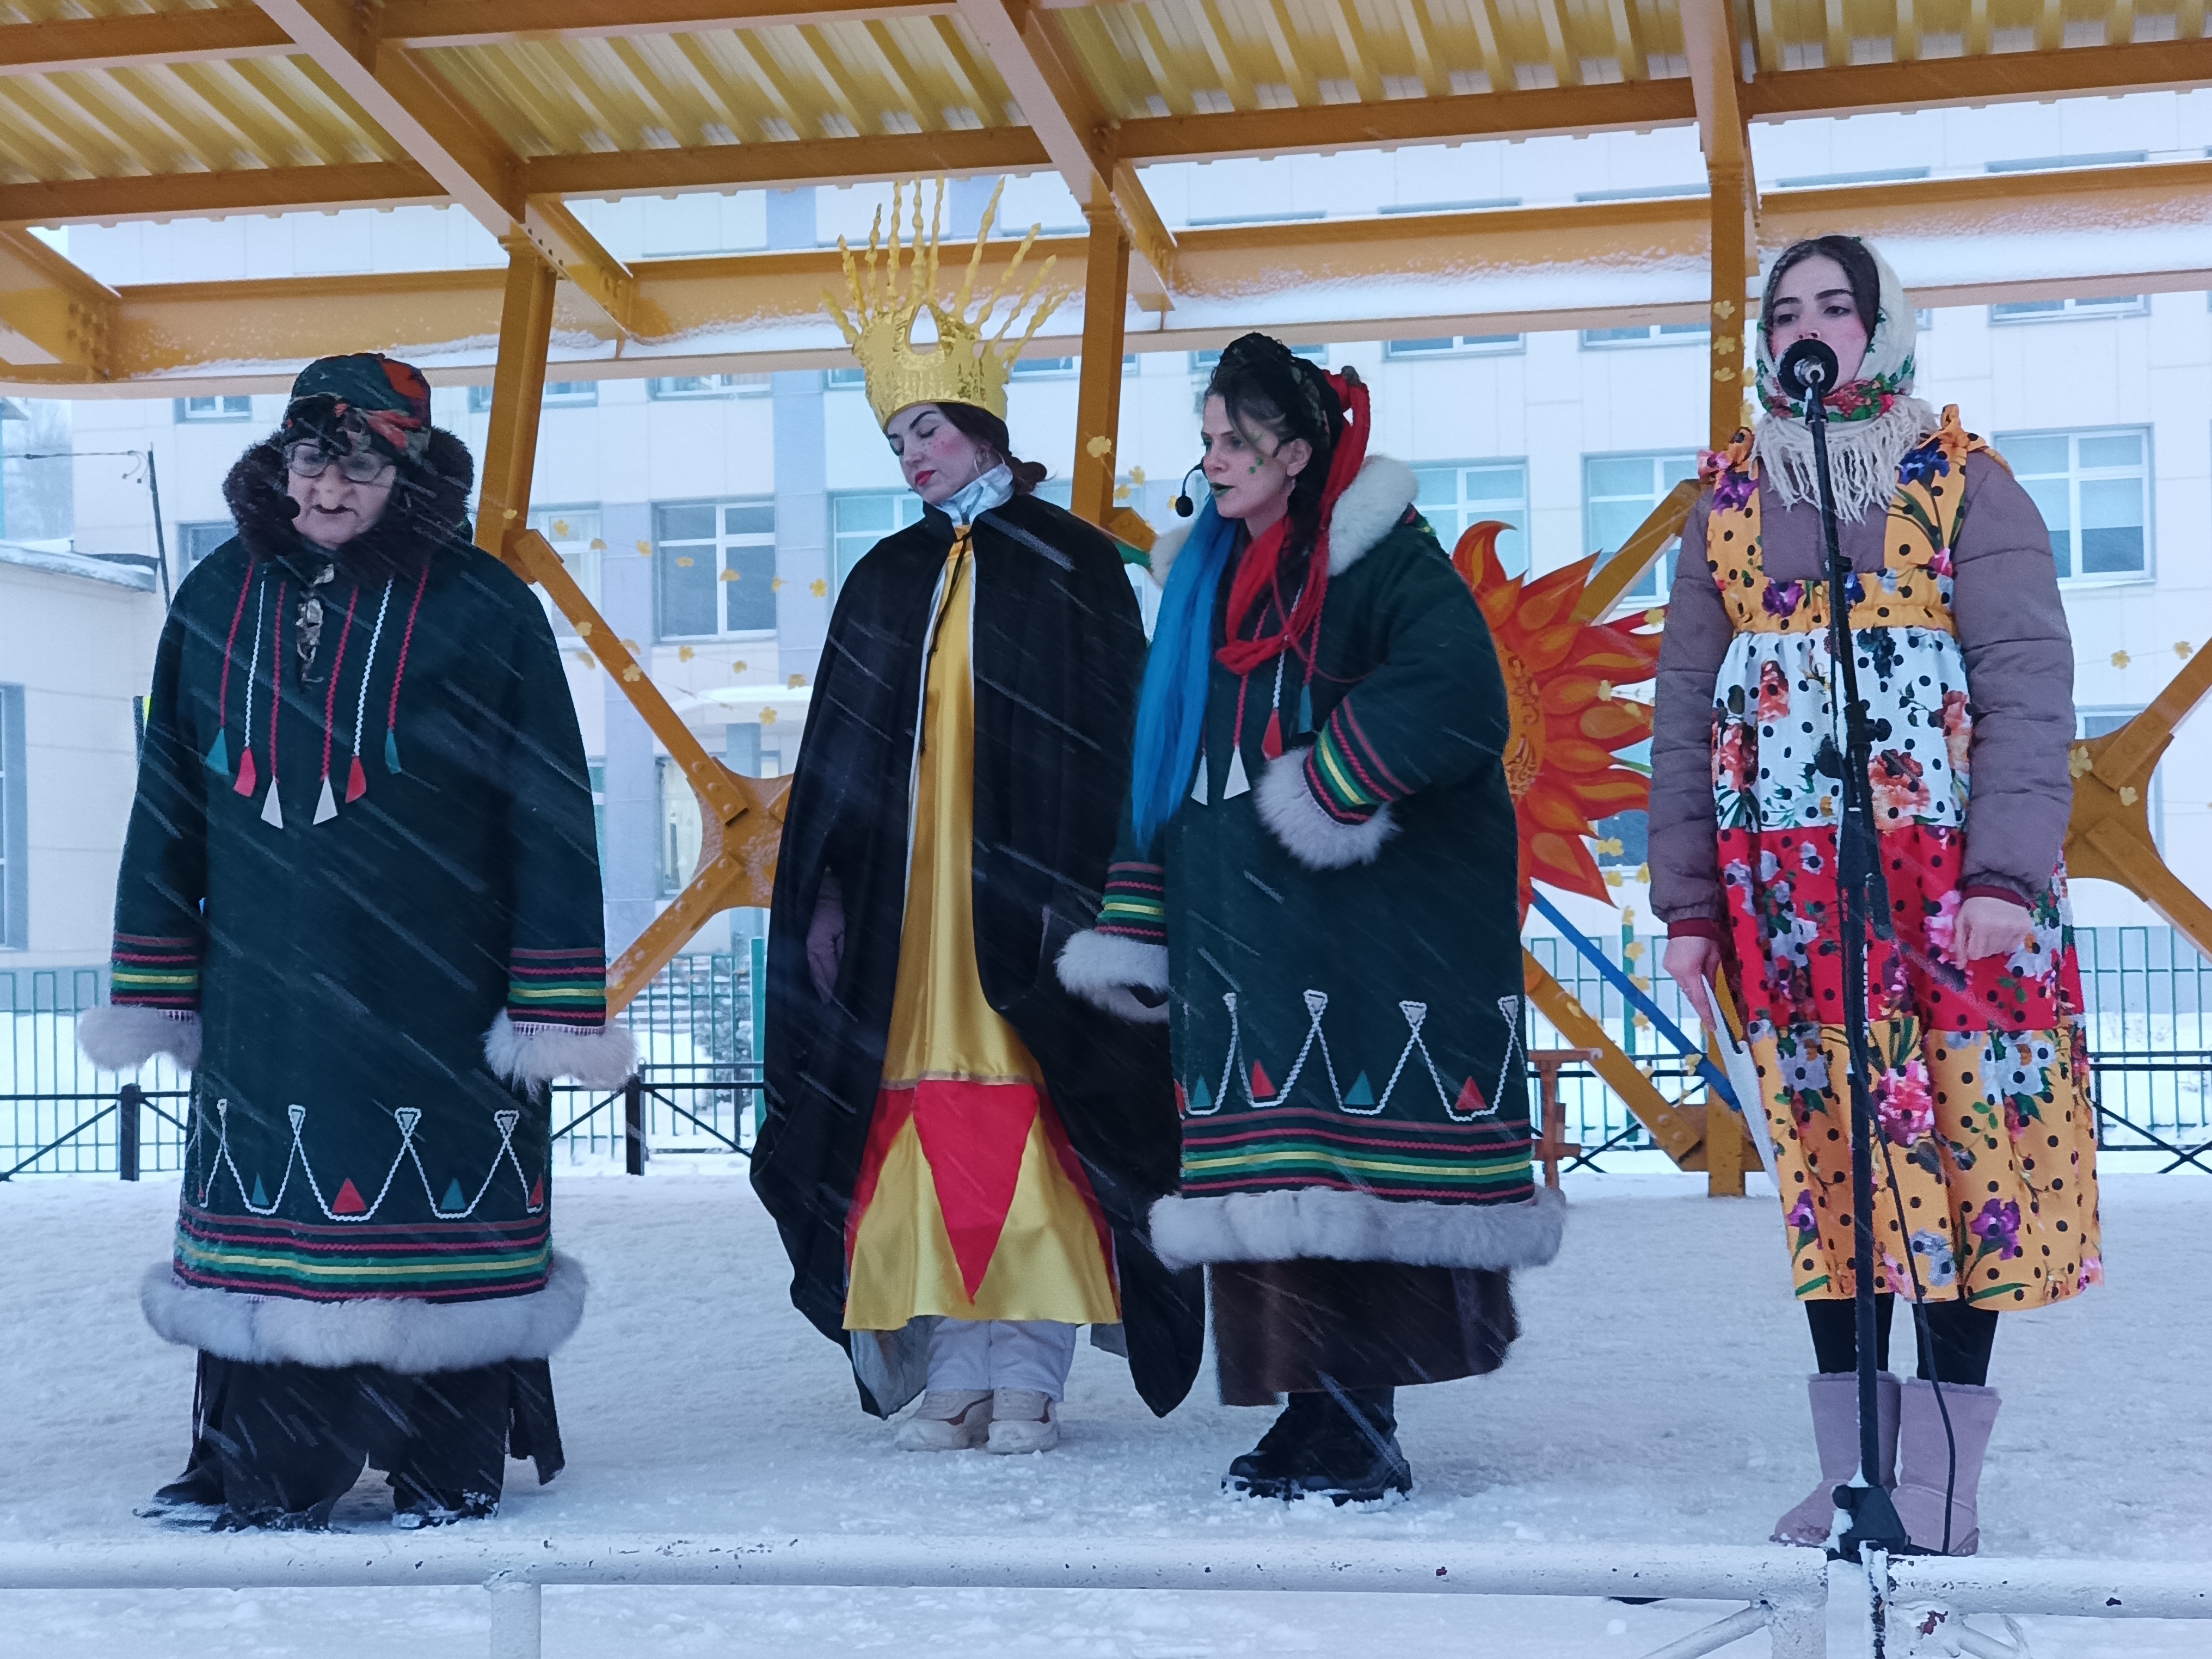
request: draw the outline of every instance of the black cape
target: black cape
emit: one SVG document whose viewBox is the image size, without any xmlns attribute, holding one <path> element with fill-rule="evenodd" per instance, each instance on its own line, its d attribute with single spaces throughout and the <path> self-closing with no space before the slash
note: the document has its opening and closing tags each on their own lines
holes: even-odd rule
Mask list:
<svg viewBox="0 0 2212 1659">
<path fill-rule="evenodd" d="M 1200 1274 L 1164 1268 L 1146 1242 L 1146 1211 L 1177 1185 L 1180 1138 L 1164 1027 L 1135 1027 L 1070 996 L 1054 969 L 1066 939 L 1095 921 L 1128 780 L 1135 701 L 1146 647 L 1138 607 L 1114 544 L 1091 526 L 1034 496 L 1017 495 L 974 526 L 975 828 L 973 901 L 980 980 L 988 1000 L 1030 1048 L 1115 1235 L 1126 1348 L 1139 1394 L 1158 1415 L 1181 1403 L 1201 1361 L 1203 1300 Z M 922 520 L 877 544 L 847 578 L 830 624 L 787 811 L 769 938 L 765 1105 L 752 1163 L 753 1186 L 778 1224 L 794 1267 L 793 1304 L 853 1358 L 863 1407 L 889 1416 L 922 1387 L 923 1321 L 890 1342 L 853 1344 L 844 1328 L 847 1218 L 878 1091 L 892 1009 L 905 902 L 912 773 L 930 620 L 954 529 L 933 507 Z M 817 995 L 805 960 L 806 932 L 827 872 L 841 887 L 847 925 L 840 982 L 831 1002 Z"/>
</svg>

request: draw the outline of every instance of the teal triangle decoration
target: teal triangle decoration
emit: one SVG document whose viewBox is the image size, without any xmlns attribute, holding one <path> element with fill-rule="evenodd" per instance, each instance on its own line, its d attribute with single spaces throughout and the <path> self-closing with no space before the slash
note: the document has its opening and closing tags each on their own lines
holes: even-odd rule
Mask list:
<svg viewBox="0 0 2212 1659">
<path fill-rule="evenodd" d="M 1209 1090 L 1204 1078 L 1200 1078 L 1190 1092 L 1190 1114 L 1196 1115 L 1204 1115 L 1211 1113 L 1212 1106 Z"/>
<path fill-rule="evenodd" d="M 251 1202 L 258 1208 L 269 1208 L 270 1204 L 262 1179 L 257 1174 Z"/>
<path fill-rule="evenodd" d="M 1361 1107 L 1372 1106 L 1375 1103 L 1375 1097 L 1367 1074 L 1363 1070 L 1345 1097 L 1344 1103 L 1348 1106 Z"/>
<path fill-rule="evenodd" d="M 227 730 L 219 730 L 205 757 L 205 763 L 209 769 L 227 778 L 229 775 L 227 743 Z"/>
<path fill-rule="evenodd" d="M 447 1212 L 457 1212 L 465 1210 L 467 1206 L 465 1197 L 457 1178 L 451 1181 L 441 1205 L 441 1210 Z"/>
<path fill-rule="evenodd" d="M 396 729 L 387 728 L 384 750 L 384 761 L 388 772 L 398 775 L 402 772 L 396 738 Z"/>
<path fill-rule="evenodd" d="M 1313 730 L 1312 701 L 1310 685 L 1303 685 L 1301 689 L 1297 729 L 1300 733 Z"/>
</svg>

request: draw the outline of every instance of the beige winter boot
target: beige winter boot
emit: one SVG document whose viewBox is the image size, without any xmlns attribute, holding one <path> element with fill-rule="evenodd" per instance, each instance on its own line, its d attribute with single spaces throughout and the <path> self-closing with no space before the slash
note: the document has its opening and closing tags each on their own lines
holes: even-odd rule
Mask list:
<svg viewBox="0 0 2212 1659">
<path fill-rule="evenodd" d="M 1899 1442 L 1899 1480 L 1894 1495 L 1898 1513 L 1915 1548 L 1924 1553 L 1962 1556 L 1976 1554 L 1978 1548 L 1978 1495 L 1985 1455 L 2001 1401 L 1995 1389 L 1963 1384 L 1942 1384 L 1942 1410 L 1938 1407 L 1936 1386 L 1917 1378 L 1905 1382 Z M 1950 1492 L 1948 1536 L 1945 1503 L 1947 1486 Z M 1951 1431 L 1947 1437 L 1944 1418 L 1947 1410 Z"/>
<path fill-rule="evenodd" d="M 1824 1547 L 1831 1536 L 1836 1506 L 1832 1495 L 1835 1486 L 1850 1481 L 1860 1463 L 1856 1373 L 1814 1373 L 1808 1387 L 1821 1480 L 1810 1495 L 1781 1517 L 1771 1535 L 1773 1541 L 1809 1547 Z M 1899 1381 L 1894 1375 L 1877 1373 L 1878 1477 L 1884 1486 L 1896 1486 L 1894 1471 L 1899 1430 Z"/>
</svg>

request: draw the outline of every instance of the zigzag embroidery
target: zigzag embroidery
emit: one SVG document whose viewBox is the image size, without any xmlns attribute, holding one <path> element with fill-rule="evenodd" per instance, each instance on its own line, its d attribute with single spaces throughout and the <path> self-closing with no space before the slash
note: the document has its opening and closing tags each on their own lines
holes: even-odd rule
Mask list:
<svg viewBox="0 0 2212 1659">
<path fill-rule="evenodd" d="M 1401 1001 L 1398 1006 L 1410 1029 L 1407 1041 L 1379 1098 L 1376 1097 L 1364 1071 L 1346 1091 L 1337 1075 L 1322 1024 L 1329 995 L 1315 988 L 1303 993 L 1310 1018 L 1309 1030 L 1291 1067 L 1279 1088 L 1272 1085 L 1262 1066 L 1245 1063 L 1237 993 L 1225 993 L 1223 999 L 1231 1019 L 1230 1043 L 1218 1086 L 1208 1099 L 1204 1079 L 1199 1080 L 1197 1097 L 1185 1102 L 1188 1116 L 1215 1115 L 1231 1098 L 1232 1088 L 1241 1091 L 1247 1106 L 1262 1108 L 1280 1103 L 1291 1095 L 1317 1048 L 1328 1080 L 1330 1091 L 1339 1109 L 1351 1115 L 1376 1116 L 1386 1110 L 1414 1056 L 1418 1055 L 1450 1121 L 1462 1124 L 1495 1116 L 1516 1056 L 1522 1053 L 1519 1024 L 1522 1000 L 1518 995 L 1498 998 L 1498 1007 L 1509 1031 L 1496 1085 L 1487 1099 L 1470 1076 L 1455 1096 L 1439 1073 L 1422 1034 L 1430 1007 L 1425 1002 Z"/>
<path fill-rule="evenodd" d="M 250 1195 L 228 1145 L 228 1098 L 216 1102 L 218 1127 L 216 1156 L 228 1170 L 244 1207 L 254 1216 L 274 1216 L 280 1209 L 296 1166 L 325 1217 L 335 1223 L 372 1222 L 390 1191 L 403 1161 L 412 1161 L 433 1215 L 441 1219 L 468 1219 L 482 1202 L 503 1163 L 513 1168 L 525 1193 L 525 1213 L 535 1215 L 545 1207 L 542 1188 L 534 1194 L 511 1142 L 520 1114 L 509 1109 L 491 1114 L 501 1135 L 501 1147 L 476 1195 L 464 1206 L 442 1206 L 433 1191 L 414 1139 L 422 1111 L 416 1108 L 396 1108 L 392 1114 L 403 1139 L 374 1200 L 362 1206 L 356 1190 L 353 1200 L 360 1208 L 335 1209 L 313 1173 L 302 1140 L 302 1127 L 308 1109 L 295 1103 L 286 1109 L 293 1138 L 276 1197 L 258 1202 L 255 1196 L 264 1190 L 258 1179 Z M 211 1172 L 199 1195 L 202 1206 L 208 1203 L 216 1176 Z M 336 1196 L 342 1203 L 352 1184 L 348 1178 Z M 459 1195 L 457 1181 L 449 1186 L 448 1197 Z"/>
</svg>

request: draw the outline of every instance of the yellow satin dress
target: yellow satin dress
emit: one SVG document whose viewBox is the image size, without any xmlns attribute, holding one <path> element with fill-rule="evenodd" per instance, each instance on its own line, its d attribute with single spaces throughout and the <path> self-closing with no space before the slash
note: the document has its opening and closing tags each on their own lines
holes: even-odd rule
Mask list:
<svg viewBox="0 0 2212 1659">
<path fill-rule="evenodd" d="M 975 562 L 968 528 L 961 526 L 947 559 L 934 617 L 913 802 L 913 831 L 900 959 L 881 1087 L 848 1229 L 848 1285 L 844 1325 L 849 1330 L 894 1331 L 922 1314 L 960 1319 L 1114 1323 L 1121 1318 L 1109 1231 L 1047 1095 L 1042 1070 L 1015 1030 L 989 1005 L 979 980 L 973 913 L 975 708 L 971 643 Z"/>
</svg>

